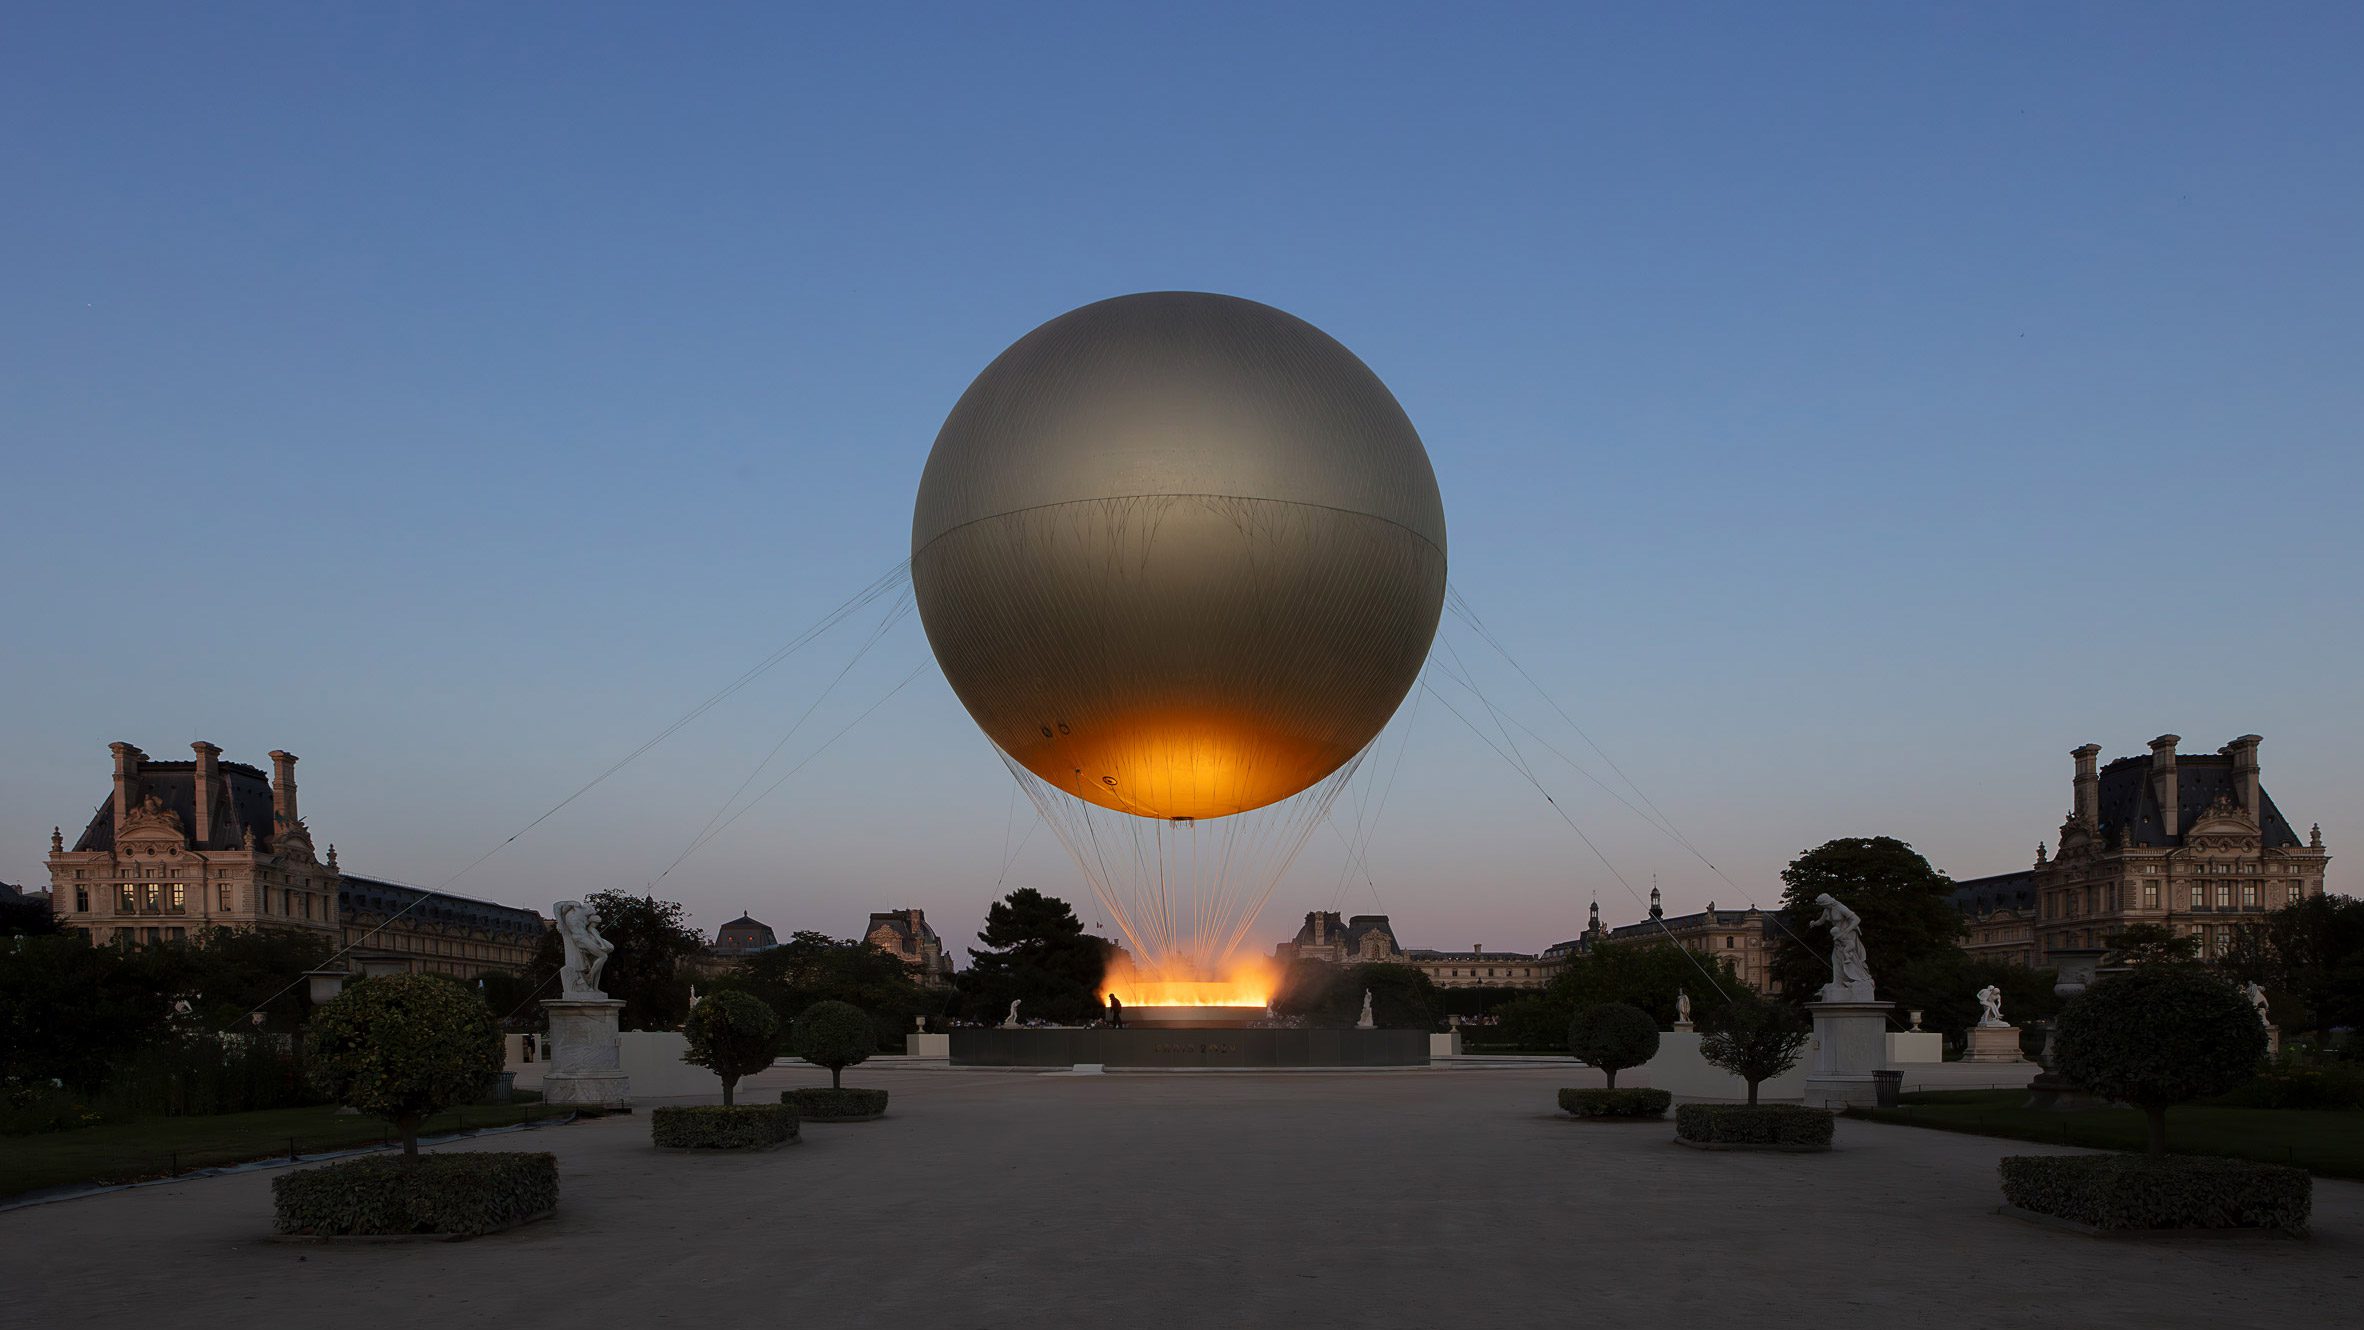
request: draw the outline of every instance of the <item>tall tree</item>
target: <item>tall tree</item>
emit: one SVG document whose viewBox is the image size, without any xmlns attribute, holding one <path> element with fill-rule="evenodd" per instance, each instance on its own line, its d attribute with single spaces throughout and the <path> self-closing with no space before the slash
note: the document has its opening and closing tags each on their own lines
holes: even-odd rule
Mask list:
<svg viewBox="0 0 2364 1330">
<path fill-rule="evenodd" d="M 1827 893 L 1860 915 L 1863 944 L 1874 980 L 1885 998 L 1890 980 L 1921 961 L 1955 949 L 1966 928 L 1950 900 L 1953 882 L 1904 842 L 1888 837 L 1834 839 L 1801 855 L 1781 873 L 1786 887 L 1772 970 L 1786 999 L 1796 1004 L 1815 1000 L 1830 977 L 1830 935 L 1817 921 L 1816 896 Z"/>
<path fill-rule="evenodd" d="M 2218 968 L 2236 982 L 2258 981 L 2266 989 L 2273 1019 L 2282 1029 L 2325 1032 L 2342 1027 L 2364 1026 L 2364 899 L 2318 894 L 2270 911 L 2263 921 L 2235 929 L 2233 946 L 2217 961 Z"/>
<path fill-rule="evenodd" d="M 588 896 L 585 901 L 600 916 L 599 931 L 614 947 L 603 971 L 601 983 L 608 996 L 626 1003 L 620 1019 L 626 1029 L 671 1030 L 686 1020 L 690 1007 L 687 962 L 696 957 L 704 946 L 704 936 L 688 924 L 686 910 L 680 903 L 617 891 L 601 891 Z"/>
<path fill-rule="evenodd" d="M 1098 988 L 1114 950 L 1113 943 L 1086 934 L 1069 903 L 1033 888 L 1018 888 L 990 907 L 985 928 L 978 936 L 988 950 L 969 949 L 973 964 L 957 980 L 970 1018 L 986 1021 L 1002 1016 L 1011 1000 L 1022 1001 L 1021 1016 L 1039 1016 L 1064 1022 L 1090 1020 L 1099 1012 Z"/>
</svg>

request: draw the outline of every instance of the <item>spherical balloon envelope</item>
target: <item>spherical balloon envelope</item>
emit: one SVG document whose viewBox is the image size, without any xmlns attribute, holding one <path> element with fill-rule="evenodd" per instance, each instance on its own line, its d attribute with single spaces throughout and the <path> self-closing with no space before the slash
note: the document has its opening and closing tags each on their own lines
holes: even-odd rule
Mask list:
<svg viewBox="0 0 2364 1330">
<path fill-rule="evenodd" d="M 1445 591 L 1445 527 L 1434 475 L 1418 435 L 1385 385 L 1348 350 L 1309 324 L 1257 302 L 1201 293 L 1152 293 L 1101 301 L 1048 322 L 1011 346 L 972 383 L 939 432 L 922 481 L 914 522 L 912 574 L 923 624 L 944 673 L 978 725 L 1016 763 L 1069 796 L 1140 817 L 1216 818 L 1265 806 L 1315 786 L 1363 749 L 1393 714 L 1416 677 L 1436 630 Z"/>
<path fill-rule="evenodd" d="M 1418 676 L 1437 628 L 1446 589 L 1445 525 L 1434 475 L 1420 438 L 1387 388 L 1350 351 L 1309 324 L 1268 306 L 1216 294 L 1153 292 L 1072 310 L 1021 338 L 980 373 L 946 419 L 926 466 L 915 511 L 911 573 L 922 622 L 944 675 L 1061 840 L 1136 955 L 1131 972 L 1190 986 L 1221 978 L 1258 911 Z M 1236 986 L 1216 985 L 1209 1001 L 1238 1002 Z"/>
</svg>

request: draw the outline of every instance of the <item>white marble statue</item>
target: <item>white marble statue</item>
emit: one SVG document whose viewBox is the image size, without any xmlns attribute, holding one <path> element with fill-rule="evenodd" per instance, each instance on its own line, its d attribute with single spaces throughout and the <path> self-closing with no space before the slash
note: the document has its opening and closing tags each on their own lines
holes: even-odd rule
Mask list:
<svg viewBox="0 0 2364 1330">
<path fill-rule="evenodd" d="M 2007 1023 L 2002 1017 L 2002 990 L 1994 984 L 1990 984 L 1977 992 L 1976 997 L 1983 1007 L 1982 1017 L 1978 1023 L 1981 1028 L 2005 1027 Z"/>
<path fill-rule="evenodd" d="M 598 913 L 580 901 L 567 900 L 555 903 L 553 913 L 564 947 L 564 962 L 560 972 L 562 995 L 566 1000 L 600 1000 L 606 997 L 600 986 L 601 973 L 614 947 L 597 931 Z"/>
<path fill-rule="evenodd" d="M 1824 990 L 1825 1000 L 1870 999 L 1873 984 L 1861 935 L 1861 917 L 1827 892 L 1816 896 L 1815 903 L 1822 908 L 1816 921 L 1828 926 L 1833 940 L 1832 961 L 1832 981 Z"/>
<path fill-rule="evenodd" d="M 1678 988 L 1677 1004 L 1678 1018 L 1678 1024 L 1686 1026 L 1691 1025 L 1691 1002 L 1685 989 Z"/>
<path fill-rule="evenodd" d="M 1371 990 L 1366 989 L 1363 998 L 1358 1023 L 1358 1028 L 1375 1028 L 1375 1021 L 1373 1009 L 1373 995 Z"/>
<path fill-rule="evenodd" d="M 2270 1030 L 2272 1028 L 2268 1008 L 2268 1000 L 2260 983 L 2251 980 L 2243 986 L 2243 992 L 2253 1007 L 2261 1024 Z"/>
<path fill-rule="evenodd" d="M 1001 1028 L 1016 1028 L 1018 1024 L 1018 1014 L 1022 1000 L 1012 1000 Z"/>
</svg>

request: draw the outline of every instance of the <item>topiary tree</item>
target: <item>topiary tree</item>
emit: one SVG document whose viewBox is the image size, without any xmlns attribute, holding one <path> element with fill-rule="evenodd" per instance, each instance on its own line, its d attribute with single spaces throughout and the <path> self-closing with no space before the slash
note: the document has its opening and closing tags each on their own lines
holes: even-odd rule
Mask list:
<svg viewBox="0 0 2364 1330">
<path fill-rule="evenodd" d="M 832 1074 L 832 1089 L 842 1088 L 841 1075 L 843 1068 L 865 1061 L 876 1047 L 876 1035 L 867 1014 L 848 1003 L 831 1000 L 813 1003 L 793 1021 L 792 1042 L 796 1055 L 810 1063 L 828 1068 Z"/>
<path fill-rule="evenodd" d="M 777 1050 L 778 1019 L 768 1004 L 746 992 L 722 991 L 700 999 L 683 1025 L 688 1044 L 682 1061 L 710 1069 L 721 1079 L 724 1105 L 733 1105 L 735 1085 L 742 1076 L 758 1072 L 771 1064 Z"/>
<path fill-rule="evenodd" d="M 1615 1089 L 1617 1071 L 1647 1063 L 1657 1050 L 1660 1040 L 1656 1023 L 1648 1013 L 1628 1004 L 1612 1002 L 1587 1006 L 1572 1017 L 1568 1030 L 1568 1046 L 1573 1055 L 1586 1064 L 1605 1071 L 1607 1089 Z"/>
<path fill-rule="evenodd" d="M 1745 1080 L 1747 1105 L 1756 1106 L 1760 1082 L 1784 1073 L 1796 1064 L 1811 1034 L 1805 1019 L 1789 1005 L 1765 999 L 1744 988 L 1734 990 L 1712 1020 L 1711 1028 L 1701 1041 L 1700 1052 L 1705 1061 Z"/>
<path fill-rule="evenodd" d="M 2204 970 L 2153 964 L 2105 978 L 2071 1000 L 2057 1019 L 2053 1047 L 2056 1070 L 2078 1086 L 2142 1109 L 2148 1119 L 2148 1153 L 2156 1157 L 2166 1154 L 2166 1109 L 2176 1104 L 2228 1091 L 2249 1080 L 2268 1048 L 2268 1035 L 2252 1004 L 2230 983 Z"/>
<path fill-rule="evenodd" d="M 503 1048 L 494 1014 L 475 992 L 451 977 L 422 973 L 382 976 L 356 982 L 314 1013 L 309 1023 L 309 1074 L 320 1091 L 360 1112 L 392 1122 L 402 1135 L 405 1163 L 416 1163 L 418 1126 L 433 1113 L 481 1094 L 502 1068 Z"/>
</svg>

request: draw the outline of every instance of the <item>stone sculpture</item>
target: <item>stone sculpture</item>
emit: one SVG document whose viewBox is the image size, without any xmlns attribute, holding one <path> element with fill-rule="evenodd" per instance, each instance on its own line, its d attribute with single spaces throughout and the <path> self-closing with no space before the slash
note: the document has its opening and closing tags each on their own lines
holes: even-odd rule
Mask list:
<svg viewBox="0 0 2364 1330">
<path fill-rule="evenodd" d="M 2270 1021 L 2267 998 L 2261 984 L 2253 980 L 2243 985 L 2243 992 L 2252 1005 L 2262 1025 L 2271 1030 L 2272 1026 Z"/>
<path fill-rule="evenodd" d="M 1982 1017 L 1978 1023 L 1981 1028 L 2005 1027 L 2007 1023 L 2002 1017 L 2002 992 L 1998 986 L 1990 984 L 1977 992 L 1976 997 L 1983 1007 Z"/>
<path fill-rule="evenodd" d="M 1691 1003 L 1686 990 L 1678 988 L 1677 1004 L 1678 1018 L 1678 1024 L 1687 1027 L 1691 1024 Z"/>
<path fill-rule="evenodd" d="M 1831 983 L 1824 988 L 1823 996 L 1825 1001 L 1871 1000 L 1873 984 L 1861 935 L 1861 917 L 1827 892 L 1816 896 L 1815 903 L 1822 909 L 1816 921 L 1829 927 L 1833 941 Z"/>
<path fill-rule="evenodd" d="M 1369 1029 L 1375 1027 L 1375 1020 L 1373 1010 L 1373 995 L 1371 990 L 1366 989 L 1363 998 L 1357 1028 Z"/>
<path fill-rule="evenodd" d="M 1018 1024 L 1018 1015 L 1022 999 L 1011 1001 L 1002 1028 L 1016 1028 Z"/>
<path fill-rule="evenodd" d="M 555 903 L 553 913 L 564 948 L 564 961 L 560 973 L 562 994 L 565 999 L 602 999 L 606 996 L 600 986 L 601 972 L 614 947 L 597 931 L 598 913 L 582 902 L 569 900 Z"/>
</svg>

